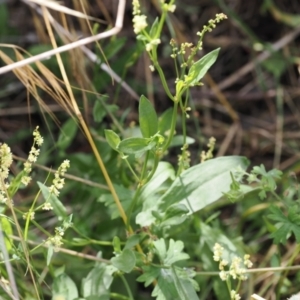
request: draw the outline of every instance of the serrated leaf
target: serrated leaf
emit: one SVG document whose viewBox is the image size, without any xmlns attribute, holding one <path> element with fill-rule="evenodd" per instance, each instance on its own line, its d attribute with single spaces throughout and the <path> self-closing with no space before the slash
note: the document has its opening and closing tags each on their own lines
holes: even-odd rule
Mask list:
<svg viewBox="0 0 300 300">
<path fill-rule="evenodd" d="M 121 141 L 118 147 L 118 151 L 120 151 L 126 154 L 139 154 L 152 149 L 155 145 L 155 143 L 152 143 L 148 141 L 150 140 L 146 138 L 132 137 L 133 138 L 128 138 Z"/>
<path fill-rule="evenodd" d="M 156 112 L 153 106 L 150 102 L 146 97 L 142 95 L 140 98 L 139 105 L 139 119 L 140 129 L 144 138 L 149 138 L 155 135 L 158 131 L 158 120 Z"/>
<path fill-rule="evenodd" d="M 40 189 L 42 193 L 45 200 L 48 201 L 49 201 L 53 208 L 53 210 L 56 215 L 60 221 L 65 219 L 68 217 L 66 209 L 62 203 L 54 194 L 49 192 L 49 188 L 42 183 L 41 182 L 37 182 Z"/>
<path fill-rule="evenodd" d="M 292 233 L 294 234 L 296 239 L 297 243 L 300 243 L 300 219 L 299 212 L 296 206 L 290 207 L 289 207 L 287 216 L 284 215 L 280 208 L 273 206 L 274 207 L 270 207 L 271 214 L 267 216 L 273 220 L 278 221 L 278 225 L 279 225 L 278 229 L 271 234 L 272 237 L 274 237 L 274 242 L 277 243 L 281 243 L 285 244 L 287 240 L 288 235 Z"/>
<path fill-rule="evenodd" d="M 125 273 L 130 273 L 135 266 L 136 262 L 136 258 L 134 252 L 130 249 L 125 249 L 121 254 L 116 257 L 113 257 L 111 260 L 113 266 Z"/>
<path fill-rule="evenodd" d="M 119 136 L 112 130 L 105 130 L 105 137 L 108 143 L 111 147 L 112 148 L 117 151 L 118 151 L 118 146 L 121 141 Z"/>
<path fill-rule="evenodd" d="M 169 189 L 158 201 L 160 211 L 166 211 L 169 206 L 175 203 L 184 203 L 189 209 L 189 214 L 193 213 L 213 203 L 221 198 L 225 192 L 230 191 L 231 180 L 230 171 L 232 171 L 239 166 L 245 170 L 249 164 L 249 162 L 245 157 L 233 156 L 223 157 L 212 159 L 185 170 L 179 177 L 177 177 Z"/>
<path fill-rule="evenodd" d="M 78 291 L 76 285 L 72 279 L 68 276 L 66 274 L 62 274 L 56 277 L 55 277 L 52 288 L 52 292 L 53 298 L 51 299 L 58 299 L 73 300 L 79 296 Z"/>
<path fill-rule="evenodd" d="M 189 259 L 189 255 L 186 255 L 188 254 L 182 252 L 182 251 L 184 247 L 184 243 L 181 241 L 175 241 L 171 238 L 169 242 L 169 247 L 167 251 L 166 249 L 165 240 L 162 238 L 158 240 L 153 242 L 153 244 L 156 249 L 157 253 L 164 265 L 169 266 L 173 264 L 178 261 Z"/>
<path fill-rule="evenodd" d="M 205 75 L 209 69 L 215 62 L 218 56 L 220 49 L 221 48 L 217 48 L 204 56 L 199 60 L 192 65 L 189 71 L 188 75 L 189 81 L 188 79 L 187 83 L 192 85 L 198 83 Z"/>
<path fill-rule="evenodd" d="M 150 284 L 154 282 L 154 280 L 158 277 L 160 272 L 160 268 L 155 266 L 144 266 L 142 267 L 143 271 L 143 274 L 137 278 L 137 281 L 140 282 L 145 282 L 144 285 L 146 287 L 150 285 Z"/>
</svg>

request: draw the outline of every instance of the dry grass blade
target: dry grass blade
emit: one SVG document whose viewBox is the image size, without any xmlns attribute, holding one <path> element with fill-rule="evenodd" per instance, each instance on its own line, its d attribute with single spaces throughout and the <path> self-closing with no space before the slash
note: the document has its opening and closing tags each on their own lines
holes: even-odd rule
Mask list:
<svg viewBox="0 0 300 300">
<path fill-rule="evenodd" d="M 88 37 L 71 43 L 42 53 L 22 60 L 0 68 L 0 74 L 3 74 L 13 70 L 41 60 L 46 59 L 59 53 L 62 53 L 82 46 L 102 39 L 107 38 L 116 34 L 120 31 L 123 25 L 125 6 L 126 0 L 119 0 L 119 2 L 116 22 L 115 23 L 115 27 L 107 31 L 98 34 L 94 36 Z"/>
<path fill-rule="evenodd" d="M 23 2 L 28 3 L 34 3 L 39 5 L 43 7 L 46 7 L 53 10 L 66 14 L 74 16 L 78 18 L 86 19 L 95 21 L 101 23 L 105 23 L 104 21 L 94 17 L 92 17 L 80 12 L 69 8 L 62 5 L 55 1 L 51 0 L 22 0 Z"/>
</svg>

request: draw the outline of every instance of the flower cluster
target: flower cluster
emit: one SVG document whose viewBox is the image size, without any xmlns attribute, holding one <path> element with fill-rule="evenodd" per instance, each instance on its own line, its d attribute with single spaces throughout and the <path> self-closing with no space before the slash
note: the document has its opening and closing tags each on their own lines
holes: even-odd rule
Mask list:
<svg viewBox="0 0 300 300">
<path fill-rule="evenodd" d="M 0 202 L 2 203 L 6 203 L 8 199 L 7 198 L 7 190 L 10 184 L 6 182 L 6 181 L 9 175 L 9 169 L 13 161 L 10 147 L 6 144 L 0 144 Z"/>
<path fill-rule="evenodd" d="M 209 159 L 213 158 L 213 151 L 215 146 L 216 140 L 214 137 L 212 137 L 209 139 L 209 143 L 207 144 L 208 150 L 207 152 L 203 151 L 201 153 L 201 163 Z"/>
<path fill-rule="evenodd" d="M 50 193 L 56 195 L 54 196 L 59 196 L 59 189 L 60 191 L 63 187 L 65 182 L 64 183 L 64 178 L 61 178 L 62 175 L 63 177 L 65 173 L 70 166 L 70 161 L 68 160 L 64 160 L 63 162 L 55 173 L 54 176 L 54 178 L 52 184 L 49 188 Z M 46 210 L 48 209 L 46 208 L 42 208 Z"/>
<path fill-rule="evenodd" d="M 161 39 L 157 38 L 157 33 L 155 32 L 151 35 L 143 30 L 148 26 L 147 20 L 147 16 L 141 13 L 141 9 L 140 4 L 138 0 L 134 0 L 132 1 L 133 11 L 133 27 L 135 34 L 141 34 L 137 36 L 140 40 L 144 41 L 147 53 L 153 50 L 157 45 L 161 43 Z M 165 1 L 161 0 L 161 6 L 163 11 L 166 12 L 174 12 L 176 7 L 173 3 L 175 1 L 173 0 L 169 2 L 171 3 L 165 3 Z M 151 71 L 155 71 L 153 67 L 150 67 Z"/>
<path fill-rule="evenodd" d="M 171 3 L 165 3 L 165 0 L 160 0 L 161 4 L 163 10 L 166 11 L 173 13 L 175 12 L 176 7 L 177 6 L 173 4 L 174 2 L 174 0 L 172 1 L 169 2 Z"/>
<path fill-rule="evenodd" d="M 40 153 L 40 149 L 36 147 L 40 147 L 43 143 L 43 138 L 40 134 L 38 130 L 39 127 L 37 126 L 33 133 L 34 141 L 30 151 L 29 154 L 27 161 L 24 164 L 24 174 L 21 179 L 21 182 L 26 186 L 28 185 L 31 180 L 31 178 L 29 175 L 32 170 L 32 164 L 36 162 L 38 157 Z"/>
<path fill-rule="evenodd" d="M 64 221 L 62 226 L 60 227 L 56 227 L 55 230 L 55 235 L 51 237 L 49 237 L 45 243 L 48 246 L 53 246 L 55 252 L 59 251 L 59 248 L 62 246 L 63 242 L 62 240 L 66 230 L 70 227 L 72 226 L 72 215 L 71 215 L 68 220 Z"/>
<path fill-rule="evenodd" d="M 202 31 L 197 32 L 197 35 L 201 37 L 203 37 L 206 32 L 210 32 L 215 28 L 217 23 L 221 22 L 222 20 L 227 19 L 227 16 L 223 13 L 219 13 L 218 15 L 217 13 L 215 19 L 212 19 L 208 21 L 208 25 L 203 26 L 203 27 Z"/>
<path fill-rule="evenodd" d="M 251 268 L 253 264 L 250 260 L 250 255 L 248 254 L 244 255 L 244 260 L 240 257 L 236 256 L 233 257 L 230 266 L 228 261 L 222 258 L 223 256 L 224 249 L 220 244 L 216 243 L 214 246 L 213 250 L 214 250 L 213 260 L 219 262 L 219 268 L 220 272 L 219 275 L 221 279 L 221 280 L 226 281 L 230 279 L 231 278 L 235 280 L 243 281 L 247 279 L 246 272 L 246 268 Z M 241 299 L 239 294 L 236 291 L 232 290 L 230 292 L 232 300 L 237 300 Z"/>
<path fill-rule="evenodd" d="M 190 155 L 191 155 L 189 150 L 188 149 L 188 144 L 184 144 L 182 148 L 181 147 L 182 153 L 181 155 L 178 155 L 178 163 L 179 167 L 181 170 L 185 170 L 189 168 L 190 166 L 190 160 L 191 162 Z"/>
</svg>

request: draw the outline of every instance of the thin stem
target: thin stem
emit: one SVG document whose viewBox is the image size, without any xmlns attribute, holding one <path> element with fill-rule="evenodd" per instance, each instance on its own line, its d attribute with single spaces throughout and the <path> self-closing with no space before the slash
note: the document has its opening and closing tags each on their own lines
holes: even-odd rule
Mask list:
<svg viewBox="0 0 300 300">
<path fill-rule="evenodd" d="M 120 275 L 120 277 L 124 284 L 126 290 L 129 296 L 129 298 L 130 300 L 134 300 L 134 298 L 131 291 L 130 287 L 125 277 L 123 276 L 125 275 Z"/>
<path fill-rule="evenodd" d="M 150 153 L 150 151 L 147 151 L 146 154 L 145 160 L 143 166 L 140 179 L 139 181 L 139 185 L 143 186 L 144 182 L 143 183 L 147 169 L 147 164 L 149 159 Z"/>
<path fill-rule="evenodd" d="M 127 165 L 127 166 L 136 180 L 138 183 L 139 181 L 139 179 L 137 175 L 131 166 L 127 159 L 125 159 L 125 161 Z"/>
<path fill-rule="evenodd" d="M 173 112 L 172 116 L 170 132 L 168 138 L 167 142 L 166 143 L 163 148 L 163 152 L 165 152 L 168 148 L 170 145 L 174 135 L 175 131 L 177 116 L 178 102 L 174 102 Z"/>
<path fill-rule="evenodd" d="M 136 191 L 132 201 L 131 202 L 128 210 L 127 211 L 128 221 L 126 225 L 128 229 L 129 227 L 130 229 L 130 221 L 132 214 L 133 211 L 138 199 L 138 197 L 140 193 L 142 186 L 139 184 Z"/>
</svg>

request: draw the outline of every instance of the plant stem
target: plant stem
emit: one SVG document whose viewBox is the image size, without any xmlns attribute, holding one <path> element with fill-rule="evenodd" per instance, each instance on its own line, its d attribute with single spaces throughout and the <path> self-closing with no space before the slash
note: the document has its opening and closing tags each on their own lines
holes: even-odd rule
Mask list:
<svg viewBox="0 0 300 300">
<path fill-rule="evenodd" d="M 178 102 L 174 102 L 173 112 L 172 117 L 171 124 L 170 133 L 168 137 L 168 139 L 166 143 L 163 148 L 163 152 L 165 152 L 168 148 L 170 145 L 174 135 L 175 131 L 177 116 Z"/>
<path fill-rule="evenodd" d="M 127 292 L 129 296 L 129 298 L 130 300 L 134 300 L 134 298 L 132 294 L 131 290 L 125 277 L 123 276 L 125 275 L 120 275 L 120 277 L 123 282 Z"/>
</svg>

